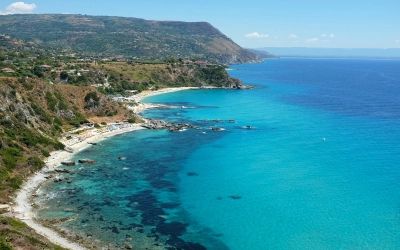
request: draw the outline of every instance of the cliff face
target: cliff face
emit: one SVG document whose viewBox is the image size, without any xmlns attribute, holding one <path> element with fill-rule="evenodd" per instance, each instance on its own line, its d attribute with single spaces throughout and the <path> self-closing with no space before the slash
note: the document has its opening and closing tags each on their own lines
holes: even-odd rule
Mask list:
<svg viewBox="0 0 400 250">
<path fill-rule="evenodd" d="M 18 189 L 25 177 L 40 169 L 44 166 L 43 158 L 48 156 L 49 152 L 65 148 L 57 139 L 63 131 L 78 126 L 94 117 L 99 117 L 104 121 L 112 121 L 133 118 L 131 114 L 126 109 L 115 103 L 92 87 L 83 87 L 60 85 L 51 85 L 40 80 L 30 79 L 0 78 L 0 184 L 0 204 L 9 201 L 14 190 Z"/>
<path fill-rule="evenodd" d="M 54 49 L 83 53 L 89 55 L 97 54 L 102 56 L 113 55 L 119 55 L 144 59 L 162 59 L 167 57 L 184 58 L 194 58 L 228 64 L 256 62 L 261 60 L 257 56 L 239 46 L 207 22 L 193 22 L 151 21 L 133 18 L 77 15 L 46 15 L 36 14 L 34 15 L 6 15 L 0 16 L 0 34 L 5 34 L 31 43 L 32 46 L 44 46 Z"/>
</svg>

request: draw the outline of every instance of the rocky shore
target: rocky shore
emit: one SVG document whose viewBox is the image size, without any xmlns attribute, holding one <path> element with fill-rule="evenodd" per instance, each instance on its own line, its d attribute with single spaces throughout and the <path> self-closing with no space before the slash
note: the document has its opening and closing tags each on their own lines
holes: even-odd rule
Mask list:
<svg viewBox="0 0 400 250">
<path fill-rule="evenodd" d="M 92 129 L 83 135 L 72 139 L 61 139 L 62 142 L 67 145 L 66 149 L 57 151 L 51 152 L 49 157 L 45 160 L 46 167 L 35 174 L 25 181 L 22 187 L 17 194 L 15 200 L 15 204 L 11 208 L 13 216 L 23 221 L 30 227 L 40 234 L 56 244 L 69 249 L 86 249 L 90 248 L 90 244 L 86 246 L 86 241 L 82 237 L 79 239 L 68 234 L 53 227 L 52 224 L 46 221 L 40 221 L 35 218 L 35 211 L 36 205 L 32 203 L 32 197 L 36 197 L 36 192 L 40 187 L 43 182 L 48 181 L 73 183 L 73 179 L 71 177 L 74 173 L 64 168 L 56 168 L 61 165 L 70 166 L 77 164 L 70 159 L 73 155 L 88 146 L 94 146 L 102 139 L 111 137 L 118 134 L 134 131 L 140 129 L 167 129 L 171 132 L 176 132 L 188 129 L 203 129 L 199 127 L 191 124 L 179 124 L 169 123 L 162 120 L 144 119 L 146 123 L 138 124 L 117 124 L 107 127 L 107 130 L 101 129 Z M 157 91 L 145 91 L 134 97 L 138 103 L 135 107 L 131 108 L 136 114 L 150 108 L 172 108 L 167 106 L 144 103 L 139 103 L 143 98 L 155 95 L 176 91 L 192 89 L 199 89 L 197 88 L 170 88 Z M 80 159 L 79 163 L 90 164 L 96 162 L 96 159 Z M 224 130 L 221 128 L 212 126 L 210 130 Z M 223 122 L 219 120 L 210 120 L 216 122 Z M 227 122 L 234 122 L 232 119 Z M 123 157 L 118 160 L 124 160 Z"/>
<path fill-rule="evenodd" d="M 45 181 L 74 181 L 71 179 L 67 179 L 56 175 L 59 174 L 70 174 L 67 169 L 55 168 L 62 165 L 72 165 L 76 162 L 69 160 L 74 154 L 86 147 L 96 145 L 97 142 L 105 138 L 108 138 L 118 134 L 130 132 L 140 129 L 163 129 L 167 128 L 171 131 L 178 131 L 187 127 L 195 127 L 188 124 L 182 125 L 180 124 L 176 125 L 157 120 L 148 120 L 143 124 L 120 124 L 120 126 L 116 126 L 109 130 L 93 129 L 78 138 L 66 140 L 64 137 L 61 141 L 68 146 L 66 150 L 62 150 L 51 152 L 49 157 L 45 159 L 46 167 L 41 170 L 26 180 L 16 195 L 14 202 L 10 209 L 12 211 L 10 215 L 15 217 L 25 222 L 28 226 L 32 228 L 39 234 L 45 237 L 54 243 L 66 248 L 74 250 L 83 249 L 88 249 L 84 241 L 69 237 L 64 233 L 52 228 L 51 223 L 40 221 L 35 218 L 35 209 L 36 205 L 32 203 L 32 199 L 36 194 L 36 192 Z M 136 96 L 138 102 L 144 98 L 150 96 L 177 91 L 192 89 L 197 88 L 170 88 L 157 91 L 145 91 Z M 141 107 L 133 111 L 138 113 L 150 108 L 155 108 L 161 106 L 151 104 L 139 103 L 137 107 Z M 94 160 L 88 159 L 82 159 L 86 164 L 90 164 Z"/>
</svg>

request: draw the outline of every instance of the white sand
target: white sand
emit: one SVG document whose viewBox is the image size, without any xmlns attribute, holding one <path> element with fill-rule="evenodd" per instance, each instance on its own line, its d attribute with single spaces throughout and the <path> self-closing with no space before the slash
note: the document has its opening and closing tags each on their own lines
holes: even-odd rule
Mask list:
<svg viewBox="0 0 400 250">
<path fill-rule="evenodd" d="M 149 103 L 143 103 L 141 102 L 143 99 L 148 97 L 157 95 L 162 94 L 186 90 L 207 89 L 216 88 L 218 87 L 208 86 L 206 87 L 201 88 L 195 87 L 186 87 L 166 88 L 154 91 L 150 90 L 143 91 L 140 93 L 129 97 L 133 99 L 137 102 L 137 106 L 129 106 L 128 108 L 132 110 L 133 112 L 137 114 L 144 111 L 145 110 L 151 108 L 157 108 L 164 105 L 153 104 Z"/>
<path fill-rule="evenodd" d="M 178 87 L 176 88 L 166 88 L 158 90 L 153 91 L 151 90 L 142 91 L 142 92 L 133 96 L 130 97 L 133 98 L 134 98 L 136 102 L 140 102 L 143 99 L 152 96 L 167 93 L 174 92 L 178 91 L 196 89 L 200 89 L 197 87 Z"/>
<path fill-rule="evenodd" d="M 45 160 L 46 167 L 25 181 L 23 185 L 17 194 L 15 201 L 15 205 L 12 207 L 15 217 L 21 219 L 30 227 L 34 229 L 37 233 L 42 235 L 52 242 L 68 249 L 87 249 L 61 236 L 55 231 L 40 224 L 34 220 L 35 216 L 30 203 L 29 202 L 30 198 L 41 184 L 45 181 L 46 171 L 51 170 L 60 165 L 62 161 L 69 159 L 74 155 L 63 150 L 52 152 L 50 157 Z M 131 124 L 131 127 L 116 130 L 109 132 L 100 133 L 97 129 L 94 133 L 87 133 L 86 136 L 88 138 L 82 141 L 62 141 L 65 144 L 76 152 L 90 145 L 88 142 L 96 142 L 106 137 L 110 137 L 119 134 L 141 129 L 140 124 Z M 134 96 L 136 102 L 140 102 L 144 98 L 155 95 L 190 89 L 200 89 L 196 87 L 182 87 L 178 88 L 168 88 L 155 91 L 144 91 Z M 153 104 L 140 103 L 134 111 L 134 112 L 138 113 L 148 108 L 153 108 L 158 106 Z"/>
</svg>

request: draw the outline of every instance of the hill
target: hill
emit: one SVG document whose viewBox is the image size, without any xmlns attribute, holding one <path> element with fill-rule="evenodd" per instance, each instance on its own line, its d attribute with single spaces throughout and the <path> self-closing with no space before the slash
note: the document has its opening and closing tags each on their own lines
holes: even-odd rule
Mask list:
<svg viewBox="0 0 400 250">
<path fill-rule="evenodd" d="M 114 56 L 119 55 L 132 58 L 149 59 L 163 59 L 167 57 L 181 58 L 185 59 L 194 58 L 226 64 L 235 64 L 261 61 L 258 57 L 249 51 L 242 48 L 210 24 L 205 22 L 152 21 L 135 18 L 55 14 L 25 14 L 23 15 L 6 15 L 0 16 L 0 33 L 28 42 L 30 46 L 34 47 L 38 46 L 70 53 L 82 53 L 88 55 Z"/>
<path fill-rule="evenodd" d="M 265 59 L 278 59 L 279 57 L 272 54 L 264 50 L 260 49 L 247 49 L 259 57 Z"/>
</svg>

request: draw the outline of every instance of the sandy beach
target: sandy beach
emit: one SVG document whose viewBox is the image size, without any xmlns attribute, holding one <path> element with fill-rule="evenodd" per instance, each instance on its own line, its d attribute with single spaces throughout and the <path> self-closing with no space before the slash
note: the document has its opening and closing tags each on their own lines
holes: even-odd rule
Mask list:
<svg viewBox="0 0 400 250">
<path fill-rule="evenodd" d="M 152 108 L 158 108 L 164 106 L 162 105 L 147 103 L 142 103 L 141 100 L 148 97 L 156 95 L 174 92 L 185 90 L 197 90 L 201 88 L 195 87 L 178 87 L 176 88 L 166 88 L 155 91 L 148 90 L 132 96 L 130 98 L 134 99 L 137 103 L 137 105 L 135 106 L 128 106 L 129 110 L 130 109 L 137 114 L 142 112 L 147 109 Z M 216 88 L 218 87 L 207 86 L 200 89 L 207 89 Z"/>
<path fill-rule="evenodd" d="M 70 148 L 73 149 L 74 153 L 70 153 L 64 150 L 54 151 L 50 153 L 50 157 L 45 159 L 46 167 L 26 180 L 16 195 L 15 204 L 12 208 L 15 217 L 24 221 L 28 226 L 32 228 L 38 233 L 42 235 L 54 243 L 69 249 L 87 249 L 63 237 L 55 231 L 42 225 L 36 221 L 34 212 L 30 203 L 30 199 L 43 182 L 47 180 L 45 178 L 47 170 L 48 171 L 54 170 L 54 168 L 61 165 L 61 162 L 67 160 L 82 149 L 92 145 L 89 143 L 94 143 L 106 138 L 119 134 L 134 131 L 139 129 L 143 129 L 140 124 L 129 124 L 122 128 L 105 132 L 101 130 L 93 129 L 84 137 L 79 140 L 68 140 L 63 139 L 60 141 Z M 199 89 L 194 87 L 183 87 L 179 88 L 170 88 L 153 91 L 144 91 L 141 93 L 134 96 L 135 99 L 138 104 L 134 110 L 135 113 L 139 113 L 149 108 L 154 108 L 158 106 L 153 104 L 139 103 L 142 99 L 150 96 L 184 90 L 195 89 Z"/>
<path fill-rule="evenodd" d="M 187 90 L 200 89 L 197 87 L 179 87 L 175 88 L 166 88 L 154 91 L 150 90 L 142 91 L 141 93 L 131 96 L 131 98 L 134 98 L 136 102 L 139 102 L 145 98 L 156 95 L 168 93 L 185 90 Z"/>
</svg>

